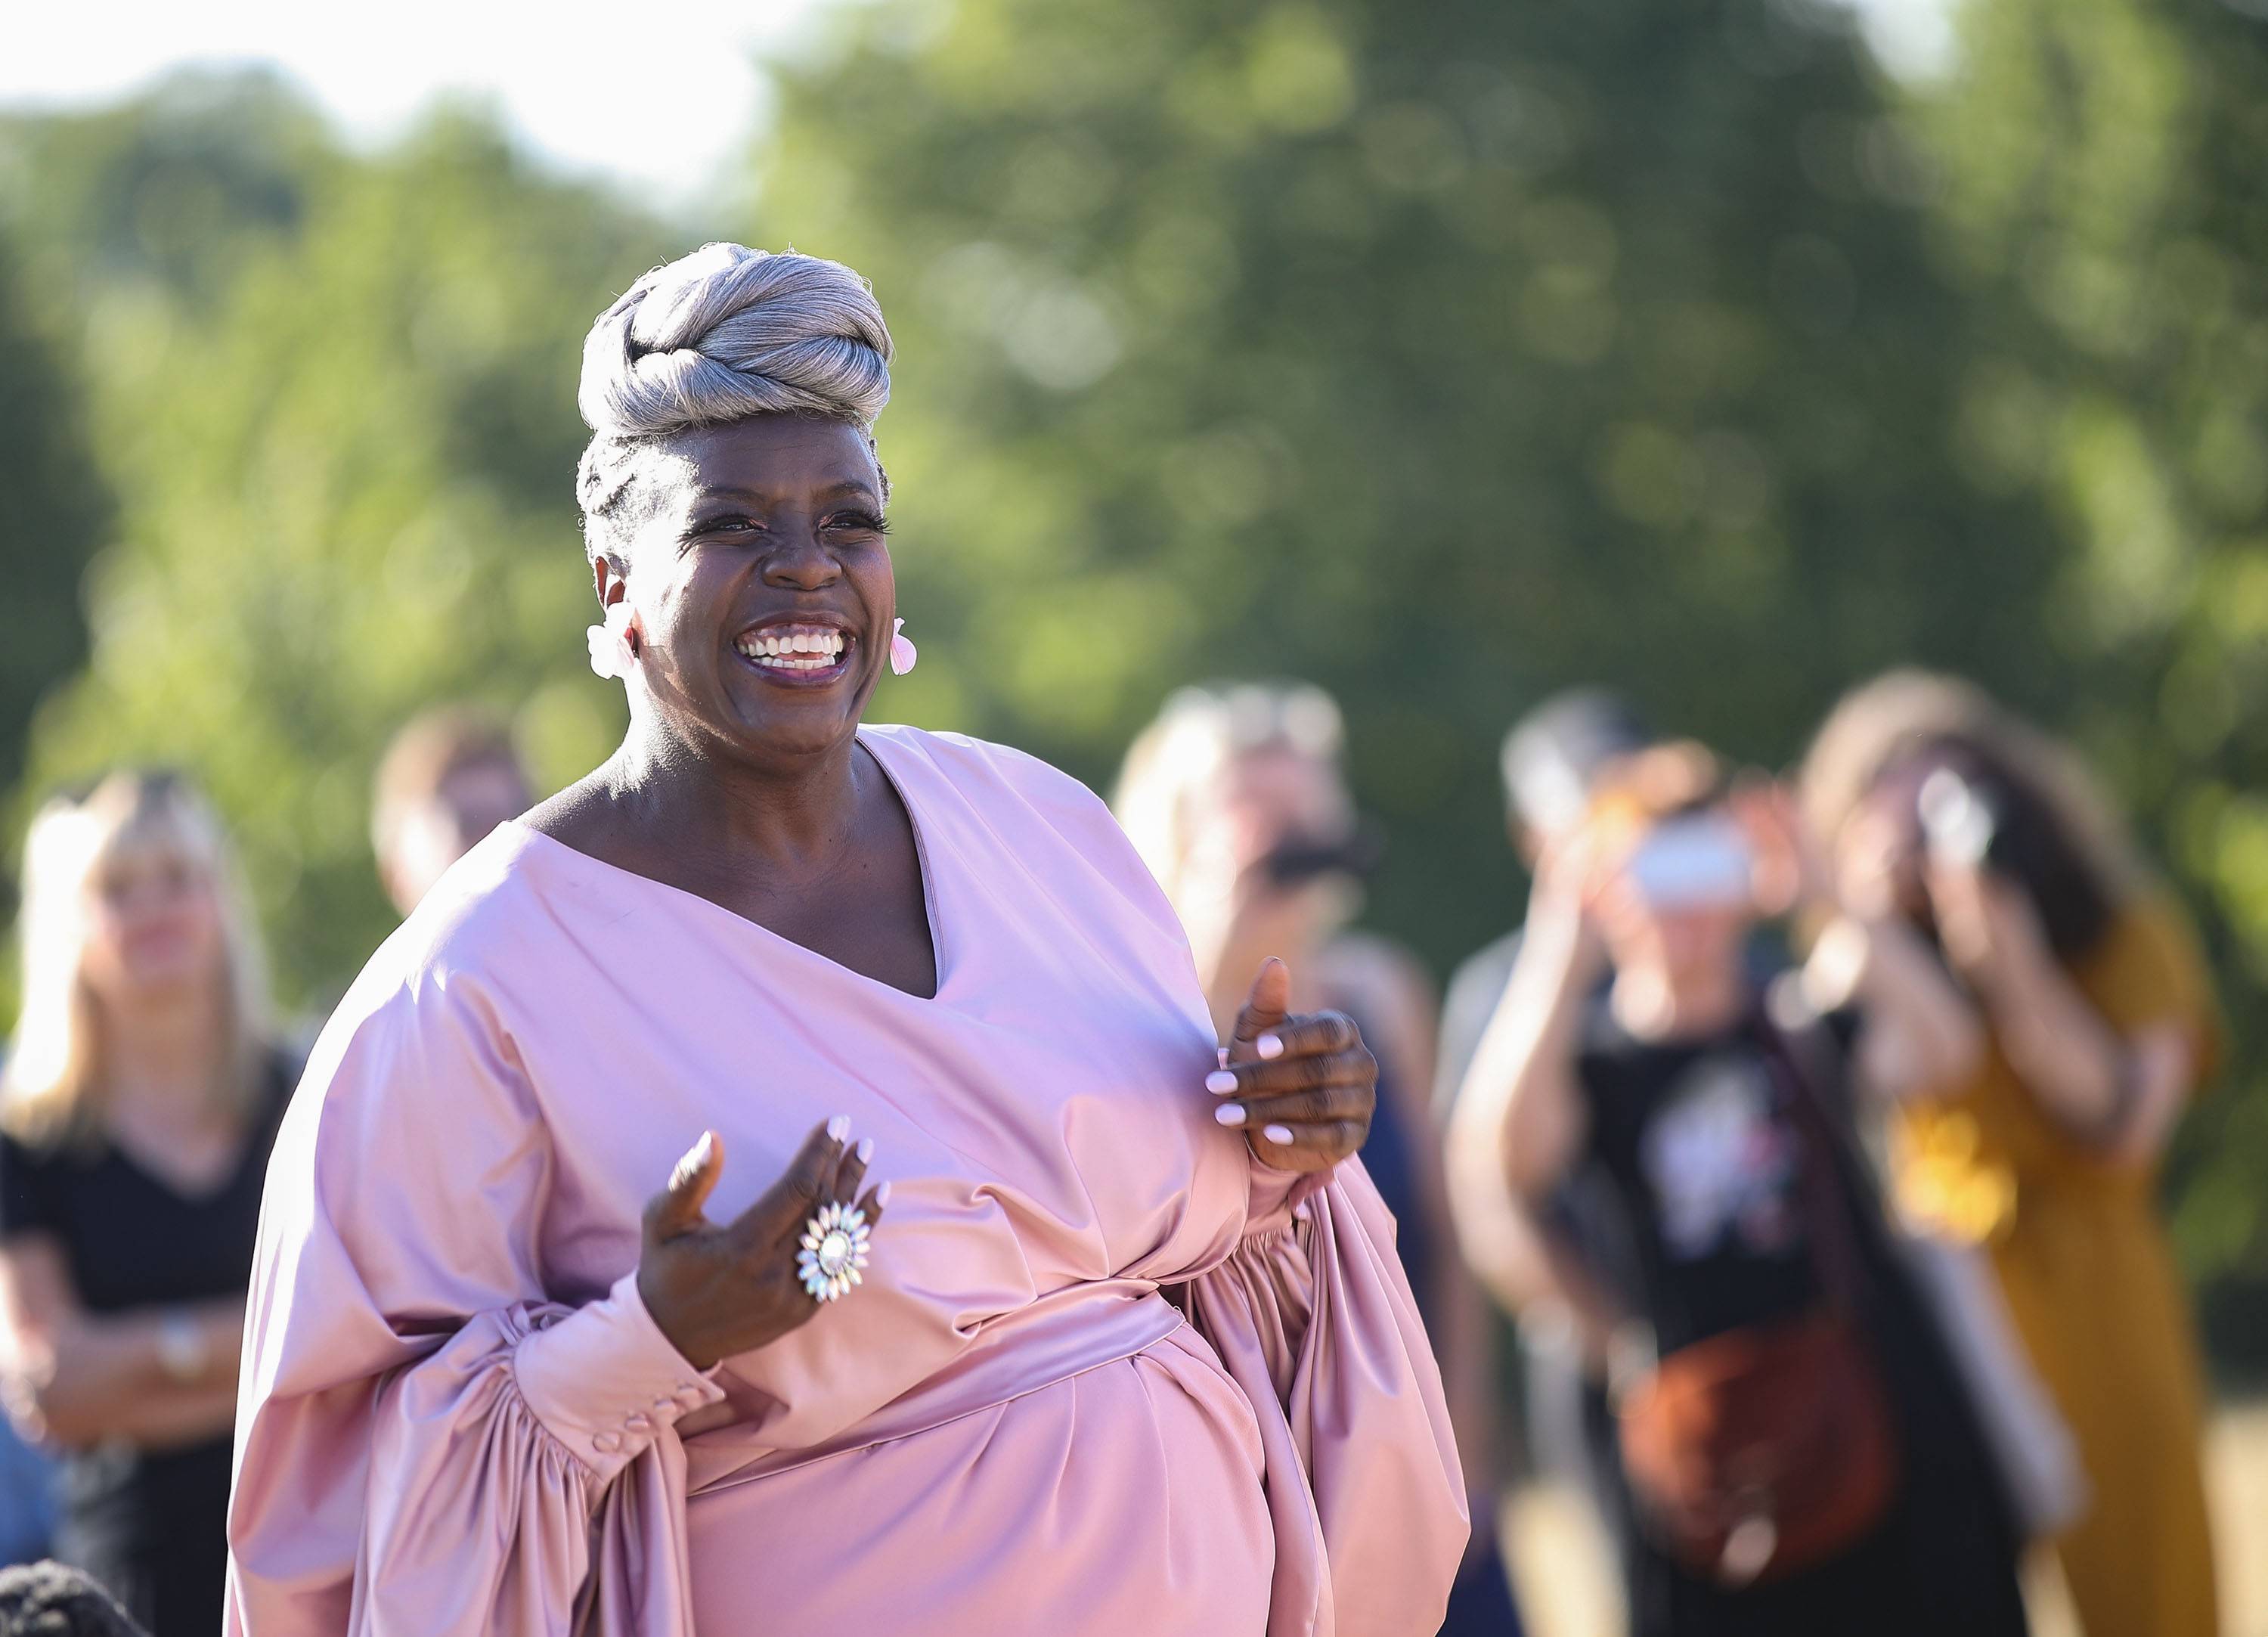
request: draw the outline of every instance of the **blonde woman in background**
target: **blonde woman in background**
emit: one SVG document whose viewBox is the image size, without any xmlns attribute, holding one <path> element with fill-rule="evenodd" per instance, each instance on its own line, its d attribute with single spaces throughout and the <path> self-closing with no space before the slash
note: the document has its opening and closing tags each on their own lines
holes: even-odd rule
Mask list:
<svg viewBox="0 0 2268 1637">
<path fill-rule="evenodd" d="M 1497 1637 L 1520 1629 L 1497 1550 L 1492 1514 L 1497 1428 L 1492 1335 L 1484 1298 L 1456 1253 L 1431 1102 L 1438 1008 L 1430 980 L 1412 954 L 1386 938 L 1351 929 L 1362 904 L 1361 879 L 1377 861 L 1377 841 L 1361 827 L 1343 771 L 1344 730 L 1340 710 L 1319 688 L 1295 682 L 1242 682 L 1182 689 L 1128 749 L 1112 807 L 1185 925 L 1215 1023 L 1226 1039 L 1253 970 L 1272 955 L 1290 967 L 1295 1010 L 1336 1010 L 1353 1018 L 1379 1064 L 1377 1109 L 1360 1157 L 1399 1224 L 1398 1249 L 1439 1352 L 1472 1508 L 1473 1534 L 1442 1632 Z"/>
<path fill-rule="evenodd" d="M 2171 896 L 2143 869 L 2110 807 L 2070 755 L 1961 680 L 1901 671 L 1862 687 L 1842 701 L 1820 731 L 1803 769 L 1803 803 L 1841 855 L 1883 859 L 1903 911 L 1934 941 L 1983 1027 L 1986 1046 L 1973 1071 L 1894 1105 L 1891 1160 L 1898 1201 L 1911 1222 L 1986 1253 L 2023 1340 L 2077 1440 L 2092 1501 L 2057 1547 L 2088 1637 L 2211 1637 L 2217 1628 L 2213 1568 L 2198 1458 L 2204 1382 L 2187 1301 L 2157 1216 L 2154 1187 L 2163 1147 L 2195 1088 L 2212 1073 L 2221 1045 L 2216 1007 L 2191 925 Z"/>
<path fill-rule="evenodd" d="M 265 1161 L 289 1088 L 287 1066 L 269 1043 L 261 964 L 220 825 L 207 802 L 175 775 L 122 771 L 40 811 L 26 839 L 22 898 L 23 1004 L 0 1085 L 0 1344 L 10 1413 L 26 1434 L 65 1452 L 58 1554 L 100 1578 L 158 1637 L 219 1629 L 237 1365 Z"/>
</svg>

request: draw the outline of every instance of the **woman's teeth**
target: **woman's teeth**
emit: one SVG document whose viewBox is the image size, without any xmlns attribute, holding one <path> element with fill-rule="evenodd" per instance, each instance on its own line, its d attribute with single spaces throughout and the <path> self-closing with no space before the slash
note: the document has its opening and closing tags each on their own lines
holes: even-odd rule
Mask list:
<svg viewBox="0 0 2268 1637">
<path fill-rule="evenodd" d="M 762 633 L 744 636 L 735 644 L 740 653 L 759 666 L 768 668 L 806 671 L 829 668 L 839 661 L 846 645 L 845 634 L 839 630 L 821 628 L 776 629 Z"/>
</svg>

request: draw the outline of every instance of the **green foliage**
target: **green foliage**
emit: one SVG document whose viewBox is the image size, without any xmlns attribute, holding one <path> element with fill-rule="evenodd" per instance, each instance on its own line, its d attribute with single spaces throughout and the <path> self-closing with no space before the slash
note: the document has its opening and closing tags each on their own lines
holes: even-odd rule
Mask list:
<svg viewBox="0 0 2268 1637">
<path fill-rule="evenodd" d="M 71 116 L 0 118 L 0 210 L 18 232 L 58 326 L 97 335 L 116 306 L 155 303 L 202 313 L 222 300 L 252 255 L 297 232 L 311 200 L 342 166 L 318 116 L 274 77 L 258 72 L 217 75 L 190 72 L 116 108 Z"/>
<path fill-rule="evenodd" d="M 2191 1123 L 2178 1223 L 2192 1266 L 2224 1279 L 2211 1307 L 2228 1346 L 2249 1313 L 2248 1351 L 2268 1353 L 2268 1101 L 2260 1081 L 2267 1043 L 2249 1002 L 2268 968 L 2268 25 L 2257 4 L 2160 5 L 2146 0 L 1994 0 L 1965 7 L 1962 73 L 1911 110 L 1942 186 L 1938 245 L 1971 317 L 1960 395 L 1970 474 L 1990 490 L 2042 502 L 2068 542 L 2048 606 L 2088 682 L 2070 711 L 2196 897 L 2210 906 L 2239 1037 L 2236 1073 Z"/>
<path fill-rule="evenodd" d="M 161 758 L 195 769 L 234 821 L 274 941 L 281 989 L 301 1005 L 336 992 L 388 925 L 366 848 L 367 782 L 384 740 L 408 714 L 435 699 L 487 696 L 517 710 L 541 771 L 563 781 L 600 759 L 620 730 L 621 700 L 580 664 L 590 605 L 569 478 L 583 433 L 571 403 L 575 341 L 597 307 L 663 251 L 653 227 L 586 190 L 540 179 L 482 122 L 442 114 L 394 153 L 357 161 L 301 134 L 306 122 L 255 83 L 240 126 L 202 94 L 184 114 L 178 91 L 116 114 L 31 126 L 25 143 L 41 185 L 22 210 L 61 225 L 51 242 L 76 265 L 103 459 L 118 494 L 120 543 L 99 561 L 90 592 L 95 641 L 85 675 L 40 717 L 34 785 L 120 758 Z M 150 189 L 207 200 L 218 269 L 200 264 L 168 214 L 116 205 Z"/>
<path fill-rule="evenodd" d="M 87 644 L 78 594 L 83 573 L 110 525 L 109 502 L 86 444 L 81 394 L 45 337 L 35 331 L 11 243 L 0 236 L 0 558 L 9 565 L 10 639 L 0 646 L 0 788 L 13 783 L 22 770 L 29 718 L 41 694 L 80 663 Z"/>
<path fill-rule="evenodd" d="M 924 658 L 877 711 L 1011 739 L 1106 784 L 1123 743 L 1180 680 L 1295 673 L 1329 686 L 1348 707 L 1359 793 L 1395 836 L 1373 916 L 1443 967 L 1519 915 L 1492 752 L 1508 721 L 1553 686 L 1601 678 L 1737 756 L 1781 763 L 1842 685 L 1911 658 L 1963 670 L 2088 745 L 2204 906 L 2234 996 L 2267 972 L 2267 633 L 2268 366 L 2268 59 L 2245 7 L 2126 0 L 1968 0 L 1962 70 L 1904 96 L 1882 85 L 1834 10 L 1803 0 L 1598 0 L 1554 6 L 1336 0 L 892 0 L 845 11 L 833 48 L 781 70 L 777 124 L 750 159 L 755 203 L 709 232 L 840 257 L 873 277 L 900 342 L 897 399 L 878 430 L 894 480 L 902 606 Z M 55 646 L 23 642 L 0 673 L 0 759 L 36 692 L 77 667 L 38 716 L 17 811 L 48 780 L 121 756 L 162 756 L 200 771 L 239 824 L 290 999 L 335 993 L 388 925 L 363 841 L 369 770 L 387 732 L 422 704 L 469 694 L 515 708 L 546 779 L 573 778 L 609 746 L 621 704 L 580 663 L 588 601 L 571 511 L 576 347 L 590 316 L 642 268 L 690 244 L 628 204 L 532 170 L 480 119 L 444 111 L 392 150 L 355 155 L 271 80 L 188 77 L 105 114 L 0 120 L 0 417 L 5 527 L 42 544 L 18 582 Z M 2242 1008 L 2236 1085 L 2197 1121 L 2179 1220 L 2226 1324 L 2268 1268 L 2266 1043 Z M 83 667 L 66 598 L 98 541 Z"/>
<path fill-rule="evenodd" d="M 2054 545 L 2036 510 L 1975 483 L 1954 449 L 1956 301 L 1927 258 L 1918 162 L 1837 15 L 1765 0 L 1595 0 L 1582 6 L 1178 2 L 1135 7 L 970 0 L 949 8 L 864 12 L 839 53 L 788 75 L 749 236 L 841 256 L 873 277 L 901 344 L 896 400 L 878 430 L 898 485 L 898 552 L 909 630 L 929 631 L 916 707 L 1035 746 L 1096 780 L 1173 683 L 1195 675 L 1297 672 L 1329 686 L 1348 707 L 1361 796 L 1391 822 L 1396 846 L 1375 911 L 1442 963 L 1516 919 L 1521 901 L 1494 781 L 1493 746 L 1515 714 L 1556 684 L 1604 677 L 1625 685 L 1666 724 L 1749 756 L 1785 760 L 1840 685 L 1909 656 L 1957 664 L 2032 705 L 2057 698 L 2058 664 L 2034 613 Z"/>
</svg>

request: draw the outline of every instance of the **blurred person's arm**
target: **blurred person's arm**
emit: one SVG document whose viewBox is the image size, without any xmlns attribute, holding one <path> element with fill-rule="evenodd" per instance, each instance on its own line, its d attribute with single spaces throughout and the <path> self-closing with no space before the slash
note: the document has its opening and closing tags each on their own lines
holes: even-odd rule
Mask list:
<svg viewBox="0 0 2268 1637">
<path fill-rule="evenodd" d="M 1469 1494 L 1492 1503 L 1499 1469 L 1495 1337 L 1485 1300 L 1459 1253 L 1441 1158 L 1441 1125 L 1433 1105 L 1434 1047 L 1441 1028 L 1430 979 L 1414 957 L 1395 943 L 1361 933 L 1336 940 L 1324 955 L 1331 990 L 1361 997 L 1360 1015 L 1376 1032 L 1365 1037 L 1386 1069 L 1381 1083 L 1407 1132 L 1418 1209 L 1424 1214 L 1429 1265 L 1418 1272 L 1425 1287 L 1428 1320 Z M 1475 1528 L 1473 1550 L 1484 1545 L 1484 1530 Z"/>
<path fill-rule="evenodd" d="M 1894 830 L 1855 822 L 1831 862 L 1809 830 L 1793 799 L 1781 785 L 1763 784 L 1740 791 L 1734 800 L 1764 865 L 1759 905 L 1771 914 L 1793 913 L 1818 927 L 1799 977 L 1802 999 L 1819 1014 L 1856 1007 L 1866 1018 L 1855 1045 L 1858 1080 L 1877 1094 L 1902 1098 L 1953 1092 L 1968 1080 L 1982 1058 L 1984 1037 L 1982 1021 L 1949 972 L 1898 909 L 1893 882 Z"/>
<path fill-rule="evenodd" d="M 1433 1106 L 1436 1126 L 1447 1128 L 1482 1037 L 1505 992 L 1523 936 L 1516 930 L 1467 958 L 1451 976 L 1442 1004 L 1434 1058 Z"/>
<path fill-rule="evenodd" d="M 2074 1140 L 2116 1163 L 2148 1164 L 2161 1154 L 2201 1073 L 2196 1027 L 2175 1017 L 2142 1022 L 2124 1031 L 2099 1012 L 2055 955 L 2036 910 L 2019 887 L 1988 872 L 1940 863 L 1931 869 L 1929 886 L 1946 951 L 1985 1005 L 1996 1039 L 2009 1065 L 2044 1112 Z"/>
<path fill-rule="evenodd" d="M 1569 1287 L 1585 1285 L 1587 1270 L 1548 1225 L 1509 1208 L 1495 1176 L 1484 1173 L 1467 1189 L 1451 1188 L 1451 1213 L 1467 1269 L 1506 1315 L 1533 1316 L 1549 1308 L 1575 1322 Z M 1436 1123 L 1453 1145 L 1465 1140 L 1457 1132 L 1457 1109 L 1481 1040 L 1503 1000 L 1524 937 L 1517 932 L 1471 957 L 1453 978 L 1444 1007 L 1434 1095 Z M 1594 1299 L 1586 1306 L 1604 1309 Z"/>
<path fill-rule="evenodd" d="M 1458 1095 L 1447 1144 L 1447 1168 L 1454 1219 L 1467 1260 L 1502 1301 L 1514 1311 L 1546 1300 L 1565 1304 L 1594 1356 L 1601 1356 L 1620 1315 L 1578 1257 L 1567 1252 L 1549 1223 L 1550 1198 L 1573 1167 L 1587 1132 L 1573 1069 L 1586 1011 L 1608 970 L 1606 953 L 1587 903 L 1589 862 L 1579 848 L 1545 862 L 1513 974 L 1482 1037 Z"/>
<path fill-rule="evenodd" d="M 155 1449 L 195 1442 L 225 1432 L 232 1426 L 246 1304 L 236 1298 L 98 1316 L 81 1307 L 60 1248 L 44 1233 L 23 1233 L 0 1242 L 0 1369 L 8 1413 L 26 1437 L 67 1447 L 84 1447 L 114 1438 Z M 190 1340 L 199 1359 L 193 1373 L 180 1373 L 180 1343 Z"/>
<path fill-rule="evenodd" d="M 1815 1010 L 1823 1013 L 1855 1006 L 1866 1018 L 1856 1043 L 1856 1066 L 1861 1082 L 1870 1090 L 1894 1098 L 1919 1098 L 1955 1090 L 1970 1080 L 1982 1059 L 1984 1040 L 1982 1021 L 1917 933 L 1897 915 L 1862 916 L 1839 908 L 1817 937 L 1800 975 L 1803 996 Z"/>
</svg>

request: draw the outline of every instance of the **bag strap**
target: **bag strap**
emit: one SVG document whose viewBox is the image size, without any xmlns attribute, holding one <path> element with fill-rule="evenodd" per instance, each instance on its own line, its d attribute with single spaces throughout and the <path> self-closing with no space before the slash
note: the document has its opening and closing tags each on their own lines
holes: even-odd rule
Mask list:
<svg viewBox="0 0 2268 1637">
<path fill-rule="evenodd" d="M 1854 1207 L 1865 1203 L 1854 1194 L 1846 1139 L 1839 1133 L 1815 1076 L 1809 1073 L 1786 1032 L 1761 1010 L 1754 1018 L 1749 1031 L 1768 1073 L 1782 1092 L 1798 1140 L 1801 1194 L 1806 1205 L 1806 1234 L 1824 1298 L 1847 1322 L 1861 1321 L 1867 1280 L 1853 1228 Z"/>
</svg>

